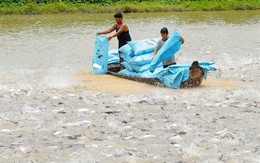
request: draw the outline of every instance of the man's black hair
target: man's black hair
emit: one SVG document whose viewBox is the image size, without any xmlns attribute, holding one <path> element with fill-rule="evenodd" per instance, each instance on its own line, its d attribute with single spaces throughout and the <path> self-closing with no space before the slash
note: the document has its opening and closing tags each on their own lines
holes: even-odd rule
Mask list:
<svg viewBox="0 0 260 163">
<path fill-rule="evenodd" d="M 115 15 L 114 13 L 114 18 L 123 18 L 123 17 L 122 13 L 116 13 Z"/>
<path fill-rule="evenodd" d="M 168 34 L 168 29 L 165 27 L 163 27 L 160 31 L 160 33 L 164 33 Z"/>
</svg>

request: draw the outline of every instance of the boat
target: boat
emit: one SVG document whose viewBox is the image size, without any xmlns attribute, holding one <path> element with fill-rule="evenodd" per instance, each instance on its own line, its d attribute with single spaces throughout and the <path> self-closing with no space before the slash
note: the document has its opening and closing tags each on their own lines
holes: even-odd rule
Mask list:
<svg viewBox="0 0 260 163">
<path fill-rule="evenodd" d="M 206 77 L 208 71 L 214 71 L 217 69 L 211 65 L 215 64 L 212 62 L 203 62 L 193 61 L 192 63 L 172 65 L 166 68 L 163 68 L 162 63 L 166 58 L 175 54 L 181 47 L 180 34 L 175 31 L 169 38 L 164 45 L 158 52 L 154 57 L 153 50 L 157 39 L 147 39 L 129 42 L 118 50 L 112 49 L 108 51 L 108 40 L 106 37 L 97 35 L 95 45 L 93 56 L 92 70 L 94 74 L 107 74 L 126 79 L 153 85 L 171 88 L 185 88 L 196 87 L 200 86 L 202 82 Z M 124 62 L 120 63 L 120 57 L 124 58 Z M 122 65 L 126 68 L 120 71 Z"/>
<path fill-rule="evenodd" d="M 117 77 L 134 81 L 152 85 L 155 86 L 166 87 L 160 79 L 156 78 L 149 78 L 132 76 L 120 74 L 118 73 L 120 70 L 120 65 L 118 64 L 112 64 L 108 65 L 108 70 L 107 74 Z M 181 83 L 180 86 L 180 88 L 187 88 L 196 87 L 200 86 L 203 81 L 204 77 L 204 75 L 203 68 L 200 66 L 198 61 L 194 61 L 191 65 L 190 69 L 189 78 Z"/>
</svg>

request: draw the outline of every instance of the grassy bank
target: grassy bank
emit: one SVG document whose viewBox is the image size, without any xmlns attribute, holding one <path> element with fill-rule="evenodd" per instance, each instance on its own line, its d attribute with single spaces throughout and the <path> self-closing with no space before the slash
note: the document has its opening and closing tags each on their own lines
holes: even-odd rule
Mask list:
<svg viewBox="0 0 260 163">
<path fill-rule="evenodd" d="M 48 4 L 39 4 L 32 2 L 33 1 L 23 4 L 7 4 L 9 5 L 1 4 L 0 7 L 0 14 L 38 14 L 61 13 L 113 13 L 118 11 L 126 13 L 133 12 L 159 12 L 182 11 L 213 11 L 236 10 L 256 10 L 260 9 L 260 0 L 234 0 L 220 1 L 222 0 L 216 1 L 202 0 L 200 1 L 174 1 L 170 3 L 163 2 L 159 1 L 127 2 L 100 3 L 96 4 L 84 3 L 71 3 L 59 2 Z"/>
</svg>

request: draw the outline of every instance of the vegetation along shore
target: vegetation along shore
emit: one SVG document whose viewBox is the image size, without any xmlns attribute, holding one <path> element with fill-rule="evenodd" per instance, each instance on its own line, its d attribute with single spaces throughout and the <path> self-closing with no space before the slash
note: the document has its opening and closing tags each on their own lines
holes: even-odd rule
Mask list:
<svg viewBox="0 0 260 163">
<path fill-rule="evenodd" d="M 1 0 L 0 5 L 0 14 L 39 14 L 62 13 L 107 13 L 122 12 L 126 13 L 133 12 L 169 12 L 176 11 L 180 12 L 185 11 L 214 11 L 237 10 L 256 10 L 260 9 L 260 0 L 141 0 L 137 1 L 123 0 L 115 1 L 117 0 Z"/>
</svg>

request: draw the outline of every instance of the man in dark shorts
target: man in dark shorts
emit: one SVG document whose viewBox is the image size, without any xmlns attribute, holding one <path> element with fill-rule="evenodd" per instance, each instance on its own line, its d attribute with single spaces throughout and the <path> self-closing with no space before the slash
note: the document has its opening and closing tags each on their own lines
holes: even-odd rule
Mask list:
<svg viewBox="0 0 260 163">
<path fill-rule="evenodd" d="M 109 42 L 112 38 L 117 37 L 118 39 L 118 48 L 122 47 L 123 46 L 128 42 L 131 41 L 131 37 L 129 31 L 129 29 L 126 23 L 123 22 L 123 15 L 120 13 L 116 13 L 114 16 L 116 23 L 110 28 L 104 31 L 96 33 L 99 34 L 107 34 L 113 32 L 115 30 L 116 30 L 116 34 L 115 32 L 114 34 L 109 36 L 108 38 Z M 120 57 L 120 65 L 123 61 L 123 58 Z M 121 64 L 121 69 L 123 68 Z"/>
</svg>

